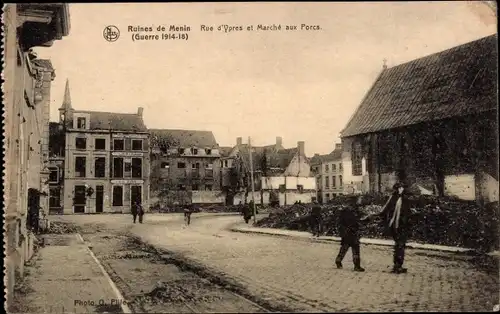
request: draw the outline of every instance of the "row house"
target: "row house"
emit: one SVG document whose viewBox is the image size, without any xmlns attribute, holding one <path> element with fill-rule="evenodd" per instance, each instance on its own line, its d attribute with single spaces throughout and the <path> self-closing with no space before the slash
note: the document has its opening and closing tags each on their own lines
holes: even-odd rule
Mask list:
<svg viewBox="0 0 500 314">
<path fill-rule="evenodd" d="M 55 72 L 49 60 L 40 60 L 32 49 L 52 46 L 54 41 L 69 35 L 70 26 L 68 4 L 37 4 L 29 3 L 27 4 L 8 4 L 3 7 L 4 35 L 4 82 L 3 86 L 4 96 L 4 179 L 4 234 L 6 239 L 4 249 L 5 254 L 6 300 L 7 308 L 11 303 L 16 274 L 23 277 L 25 262 L 32 257 L 34 246 L 34 232 L 37 232 L 40 213 L 44 214 L 47 193 L 48 161 L 47 150 L 50 104 L 50 88 Z"/>
<path fill-rule="evenodd" d="M 65 214 L 112 212 L 129 213 L 135 201 L 141 203 L 147 212 L 149 208 L 149 175 L 150 171 L 149 136 L 143 121 L 143 109 L 139 108 L 137 113 L 117 113 L 77 110 L 73 108 L 70 96 L 69 82 L 67 81 L 63 103 L 60 109 L 60 122 L 52 127 L 51 146 L 50 205 L 53 212 L 61 212 Z"/>
<path fill-rule="evenodd" d="M 385 67 L 342 132 L 344 175 L 344 180 L 357 181 L 365 192 L 388 192 L 396 181 L 403 181 L 418 193 L 450 196 L 487 203 L 498 200 L 498 133 L 497 38 L 496 34 L 390 68 Z"/>
<path fill-rule="evenodd" d="M 160 207 L 167 205 L 180 204 L 207 204 L 222 203 L 220 187 L 220 155 L 218 145 L 212 132 L 208 131 L 190 130 L 150 129 L 151 141 L 151 189 L 155 204 Z"/>
<path fill-rule="evenodd" d="M 322 155 L 317 154 L 311 158 L 311 168 L 316 178 L 317 192 L 317 199 L 319 203 L 326 203 L 330 200 L 339 195 L 345 194 L 343 184 L 342 148 L 340 144 L 336 144 L 335 149 L 330 154 Z"/>
<path fill-rule="evenodd" d="M 288 205 L 300 201 L 304 203 L 311 203 L 316 197 L 316 184 L 314 176 L 311 171 L 310 161 L 305 154 L 305 142 L 299 141 L 296 148 L 285 149 L 282 144 L 282 137 L 277 137 L 275 145 L 256 147 L 243 144 L 241 138 L 237 138 L 237 144 L 232 150 L 230 154 L 222 160 L 225 179 L 226 203 L 232 204 L 246 203 L 254 199 L 256 204 L 271 204 Z M 255 195 L 251 195 L 252 188 L 251 181 L 251 173 L 253 169 Z M 225 160 L 229 161 L 226 166 Z"/>
</svg>

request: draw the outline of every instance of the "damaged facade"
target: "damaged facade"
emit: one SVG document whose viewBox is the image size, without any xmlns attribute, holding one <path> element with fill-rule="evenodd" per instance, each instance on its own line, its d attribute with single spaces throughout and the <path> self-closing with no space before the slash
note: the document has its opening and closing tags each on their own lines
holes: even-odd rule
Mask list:
<svg viewBox="0 0 500 314">
<path fill-rule="evenodd" d="M 296 148 L 287 149 L 283 147 L 281 137 L 277 137 L 275 145 L 256 147 L 252 146 L 252 167 L 250 167 L 250 148 L 248 144 L 243 144 L 241 138 L 237 138 L 237 144 L 227 156 L 221 160 L 222 164 L 223 188 L 226 193 L 226 203 L 232 204 L 247 203 L 254 198 L 256 204 L 270 204 L 289 205 L 299 201 L 303 203 L 309 203 L 316 198 L 316 182 L 311 170 L 309 161 L 304 152 L 305 142 L 299 141 Z M 251 173 L 253 167 L 255 194 L 252 198 Z"/>
<path fill-rule="evenodd" d="M 6 4 L 4 8 L 4 34 L 5 38 L 4 49 L 5 58 L 4 71 L 4 121 L 5 125 L 4 158 L 4 208 L 5 252 L 7 305 L 10 304 L 16 273 L 23 277 L 24 263 L 32 257 L 34 246 L 34 233 L 38 229 L 39 217 L 46 214 L 48 187 L 48 140 L 50 93 L 50 85 L 55 76 L 55 72 L 49 60 L 39 60 L 31 49 L 38 47 L 51 47 L 54 41 L 69 35 L 70 26 L 68 4 Z"/>
<path fill-rule="evenodd" d="M 155 207 L 162 207 L 172 205 L 197 204 L 220 204 L 225 202 L 220 189 L 220 155 L 218 145 L 212 132 L 208 131 L 156 129 L 150 129 L 151 141 L 151 192 L 154 199 L 153 202 Z"/>
<path fill-rule="evenodd" d="M 67 81 L 63 103 L 60 109 L 60 122 L 51 124 L 50 189 L 50 205 L 51 211 L 67 214 L 111 212 L 129 213 L 134 202 L 139 201 L 147 212 L 149 209 L 149 177 L 150 173 L 149 150 L 149 136 L 143 121 L 143 109 L 139 108 L 137 113 L 116 113 L 76 110 L 72 106 L 70 95 L 69 83 Z"/>
<path fill-rule="evenodd" d="M 476 200 L 480 202 L 498 201 L 497 76 L 497 35 L 492 35 L 451 49 L 383 70 L 349 122 L 342 132 L 344 179 L 358 185 L 363 192 L 388 192 L 396 181 L 402 181 L 422 193 L 452 196 L 467 200 Z"/>
</svg>

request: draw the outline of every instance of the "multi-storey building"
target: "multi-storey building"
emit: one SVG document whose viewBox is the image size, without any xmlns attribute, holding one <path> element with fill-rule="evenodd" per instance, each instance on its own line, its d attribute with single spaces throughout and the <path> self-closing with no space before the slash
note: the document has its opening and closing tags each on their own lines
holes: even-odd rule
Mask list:
<svg viewBox="0 0 500 314">
<path fill-rule="evenodd" d="M 152 171 L 151 178 L 152 182 L 151 186 L 152 194 L 157 197 L 155 202 L 164 204 L 207 203 L 220 203 L 224 201 L 220 196 L 220 155 L 218 145 L 212 132 L 208 131 L 150 129 L 151 141 L 151 167 Z"/>
<path fill-rule="evenodd" d="M 326 155 L 320 155 L 316 154 L 312 159 L 311 163 L 313 172 L 315 173 L 318 190 L 318 201 L 322 203 L 326 203 L 338 195 L 344 194 L 343 179 L 342 152 L 342 148 L 341 144 L 336 144 L 334 151 Z"/>
<path fill-rule="evenodd" d="M 149 136 L 142 117 L 143 109 L 139 108 L 137 113 L 131 114 L 76 110 L 72 107 L 70 95 L 69 83 L 67 81 L 63 104 L 60 109 L 60 123 L 58 131 L 53 132 L 52 136 L 51 177 L 51 206 L 55 209 L 59 208 L 64 214 L 83 213 L 116 212 L 129 213 L 135 200 L 142 203 L 146 211 L 148 210 L 149 190 Z"/>
<path fill-rule="evenodd" d="M 50 86 L 55 72 L 48 60 L 39 60 L 31 48 L 51 46 L 54 40 L 59 40 L 70 33 L 68 4 L 29 4 L 8 4 L 4 6 L 4 72 L 4 139 L 4 227 L 6 240 L 4 248 L 6 268 L 5 272 L 7 293 L 6 297 L 7 307 L 11 302 L 16 271 L 21 277 L 24 272 L 24 263 L 33 255 L 34 241 L 33 232 L 37 230 L 40 208 L 45 209 L 45 195 L 48 188 L 45 183 L 48 176 L 46 147 L 48 132 L 48 117 L 50 102 Z"/>
<path fill-rule="evenodd" d="M 256 204 L 273 204 L 288 205 L 300 200 L 304 203 L 311 202 L 316 196 L 316 185 L 310 169 L 309 159 L 305 155 L 305 144 L 302 140 L 297 143 L 297 147 L 287 149 L 282 146 L 282 137 L 276 137 L 275 145 L 259 146 L 250 146 L 242 143 L 242 138 L 238 137 L 236 145 L 221 159 L 222 167 L 221 175 L 223 179 L 222 188 L 226 195 L 226 204 L 235 204 L 244 203 L 254 200 Z M 253 173 L 255 193 L 252 195 L 251 175 Z"/>
</svg>

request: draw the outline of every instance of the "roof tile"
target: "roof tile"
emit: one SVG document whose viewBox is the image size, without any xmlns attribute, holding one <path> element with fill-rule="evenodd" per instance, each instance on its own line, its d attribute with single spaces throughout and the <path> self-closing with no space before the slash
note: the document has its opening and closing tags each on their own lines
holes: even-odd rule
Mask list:
<svg viewBox="0 0 500 314">
<path fill-rule="evenodd" d="M 497 50 L 497 35 L 492 35 L 463 45 L 384 70 L 379 77 L 368 94 L 342 132 L 343 137 L 395 128 L 427 121 L 447 118 L 492 110 L 496 108 Z"/>
</svg>

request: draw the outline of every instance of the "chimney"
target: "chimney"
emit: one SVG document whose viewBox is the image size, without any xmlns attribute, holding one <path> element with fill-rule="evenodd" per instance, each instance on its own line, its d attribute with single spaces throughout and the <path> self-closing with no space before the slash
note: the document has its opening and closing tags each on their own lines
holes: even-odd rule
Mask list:
<svg viewBox="0 0 500 314">
<path fill-rule="evenodd" d="M 139 107 L 137 113 L 138 115 L 142 117 L 143 115 L 143 107 Z"/>
<path fill-rule="evenodd" d="M 236 142 L 236 143 L 238 146 L 242 145 L 242 137 L 237 137 Z"/>
<path fill-rule="evenodd" d="M 335 146 L 335 150 L 341 150 L 342 148 L 342 144 L 340 143 L 336 143 Z"/>
<path fill-rule="evenodd" d="M 276 146 L 282 146 L 282 137 L 276 137 Z"/>
<path fill-rule="evenodd" d="M 305 142 L 303 141 L 298 141 L 298 150 L 300 155 L 305 155 Z"/>
</svg>

